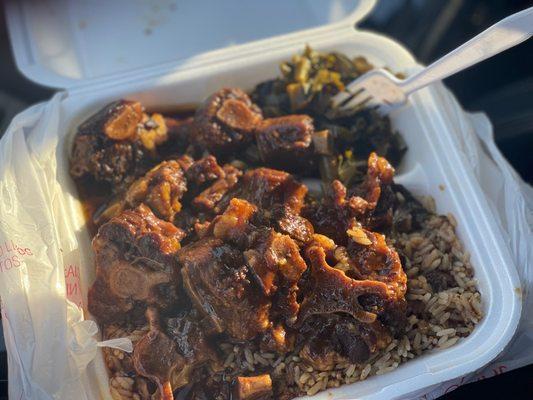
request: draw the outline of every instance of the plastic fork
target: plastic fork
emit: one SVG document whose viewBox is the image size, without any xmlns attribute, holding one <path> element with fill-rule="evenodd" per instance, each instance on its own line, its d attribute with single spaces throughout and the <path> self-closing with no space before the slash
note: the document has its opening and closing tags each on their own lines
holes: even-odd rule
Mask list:
<svg viewBox="0 0 533 400">
<path fill-rule="evenodd" d="M 376 107 L 381 113 L 385 114 L 406 103 L 410 94 L 436 81 L 441 80 L 510 48 L 524 41 L 533 35 L 533 6 L 508 17 L 493 25 L 475 37 L 412 76 L 404 80 L 399 79 L 389 72 L 383 69 L 369 71 L 346 86 L 345 91 L 341 92 L 332 98 L 333 106 L 340 110 L 345 110 L 366 107 Z"/>
</svg>

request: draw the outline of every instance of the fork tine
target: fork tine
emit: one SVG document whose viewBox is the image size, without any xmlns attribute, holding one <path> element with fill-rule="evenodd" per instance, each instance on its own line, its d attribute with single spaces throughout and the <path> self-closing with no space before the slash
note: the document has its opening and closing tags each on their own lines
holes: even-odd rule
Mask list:
<svg viewBox="0 0 533 400">
<path fill-rule="evenodd" d="M 333 97 L 332 102 L 334 107 L 344 107 L 348 102 L 352 102 L 356 99 L 361 98 L 361 96 L 363 96 L 365 92 L 364 88 L 360 87 L 357 91 L 353 92 L 342 92 Z"/>
<path fill-rule="evenodd" d="M 344 91 L 337 94 L 332 98 L 332 103 L 334 107 L 339 107 L 345 102 L 349 99 L 360 94 L 365 88 L 360 85 L 361 79 L 359 78 L 354 81 L 350 82 L 344 89 Z"/>
<path fill-rule="evenodd" d="M 332 99 L 332 106 L 335 107 L 339 107 L 347 101 L 351 99 L 353 96 L 353 94 L 346 92 L 343 91 L 335 95 Z"/>
<path fill-rule="evenodd" d="M 358 92 L 362 89 L 365 88 L 360 84 L 363 82 L 364 76 L 364 75 L 351 82 L 345 87 L 345 91 L 350 93 L 354 93 L 354 94 Z"/>
<path fill-rule="evenodd" d="M 380 106 L 381 108 L 382 103 L 380 103 L 375 97 L 371 97 L 373 98 L 365 104 L 365 107 L 367 108 L 378 109 Z"/>
<path fill-rule="evenodd" d="M 362 108 L 368 105 L 373 99 L 374 98 L 365 91 L 363 91 L 358 95 L 356 95 L 342 105 L 343 110 L 344 109 L 355 109 Z"/>
</svg>

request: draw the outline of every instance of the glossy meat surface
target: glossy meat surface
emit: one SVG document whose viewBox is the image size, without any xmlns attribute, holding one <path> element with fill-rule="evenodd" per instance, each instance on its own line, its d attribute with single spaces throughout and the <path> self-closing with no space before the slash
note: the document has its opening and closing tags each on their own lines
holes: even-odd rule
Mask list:
<svg viewBox="0 0 533 400">
<path fill-rule="evenodd" d="M 224 170 L 219 166 L 215 157 L 213 156 L 207 156 L 193 162 L 186 171 L 186 176 L 189 182 L 193 183 L 197 185 L 202 185 L 208 182 L 213 181 L 220 178 L 224 178 L 226 174 Z"/>
<path fill-rule="evenodd" d="M 364 182 L 349 193 L 346 187 L 338 180 L 333 181 L 322 201 L 307 205 L 302 214 L 312 222 L 316 232 L 323 234 L 333 239 L 336 243 L 345 245 L 349 239 L 349 230 L 361 226 L 371 229 L 390 225 L 392 221 L 392 203 L 389 197 L 382 196 L 382 192 L 390 195 L 388 190 L 393 178 L 394 170 L 384 158 L 378 156 L 372 152 L 367 163 L 367 173 Z"/>
<path fill-rule="evenodd" d="M 140 204 L 146 204 L 159 217 L 167 221 L 172 222 L 175 216 L 182 208 L 180 201 L 183 195 L 187 190 L 187 181 L 185 177 L 181 165 L 176 161 L 172 160 L 162 162 L 132 184 L 125 195 L 125 203 L 128 208 L 135 207 Z"/>
<path fill-rule="evenodd" d="M 223 211 L 228 202 L 220 203 L 236 185 L 242 175 L 242 171 L 228 164 L 223 167 L 223 175 L 222 175 L 208 187 L 200 193 L 192 200 L 192 204 L 196 209 L 213 214 L 218 214 Z"/>
<path fill-rule="evenodd" d="M 157 328 L 153 328 L 136 344 L 133 355 L 135 369 L 140 375 L 145 377 L 156 383 L 158 387 L 161 400 L 173 400 L 173 389 L 171 385 L 171 375 L 174 370 L 181 367 L 184 362 L 183 358 L 177 353 L 175 343 L 166 335 Z"/>
<path fill-rule="evenodd" d="M 95 253 L 97 278 L 89 292 L 89 308 L 92 314 L 101 320 L 109 321 L 114 319 L 139 318 L 147 305 L 156 305 L 165 311 L 178 303 L 178 291 L 179 281 L 175 280 L 179 276 L 175 256 L 184 233 L 172 224 L 159 219 L 143 204 L 135 209 L 125 211 L 102 226 L 93 241 L 93 248 Z"/>
<path fill-rule="evenodd" d="M 292 175 L 283 171 L 266 168 L 259 168 L 247 172 L 243 177 L 243 181 L 240 190 L 233 196 L 245 199 L 263 209 L 269 209 L 275 205 L 280 204 L 286 207 L 295 214 L 299 214 L 304 204 L 305 195 L 307 194 L 307 190 L 306 186 L 297 181 Z"/>
<path fill-rule="evenodd" d="M 304 298 L 298 318 L 299 322 L 303 323 L 308 317 L 315 314 L 344 313 L 349 314 L 355 319 L 364 323 L 372 323 L 377 319 L 375 314 L 365 311 L 359 301 L 360 296 L 371 295 L 385 299 L 387 298 L 387 286 L 380 282 L 368 280 L 357 280 L 349 278 L 344 272 L 328 265 L 324 249 L 314 245 L 306 251 L 310 263 L 312 284 Z"/>
<path fill-rule="evenodd" d="M 156 154 L 156 147 L 167 140 L 167 130 L 164 118 L 159 114 L 155 114 L 150 117 L 144 113 L 140 103 L 131 101 L 121 100 L 107 105 L 79 126 L 74 141 L 70 159 L 70 174 L 77 179 L 89 177 L 97 181 L 111 184 L 114 191 L 119 191 L 123 189 L 125 183 L 130 182 L 149 165 Z"/>
<path fill-rule="evenodd" d="M 282 117 L 266 119 L 257 127 L 256 136 L 257 144 L 262 161 L 269 166 L 292 172 L 310 172 L 314 165 L 313 135 L 314 131 L 313 119 L 306 115 L 291 115 Z"/>
<path fill-rule="evenodd" d="M 111 371 L 135 376 L 135 384 L 146 398 L 172 400 L 177 393 L 184 399 L 259 399 L 288 398 L 279 375 L 274 374 L 268 360 L 248 354 L 228 356 L 227 347 L 247 345 L 278 358 L 292 355 L 315 371 L 333 371 L 341 363 L 363 364 L 388 346 L 406 325 L 406 278 L 400 257 L 386 236 L 394 223 L 407 230 L 417 223 L 416 213 L 397 202 L 392 166 L 383 158 L 372 152 L 366 161 L 366 175 L 355 184 L 346 186 L 339 180 L 329 180 L 321 197 L 309 192 L 304 180 L 317 174 L 320 158 L 334 156 L 331 131 L 315 131 L 313 118 L 302 114 L 263 119 L 262 112 L 241 89 L 222 89 L 210 96 L 190 118 L 178 119 L 157 114 L 147 115 L 138 103 L 124 101 L 111 104 L 79 127 L 72 156 L 72 175 L 77 178 L 88 175 L 121 188 L 107 191 L 110 195 L 93 240 L 97 276 L 89 291 L 89 311 L 102 326 L 142 333 L 134 340 L 134 353 L 113 364 Z M 236 356 L 246 360 L 248 373 L 223 377 L 234 365 Z M 138 159 L 108 157 L 122 147 L 129 151 L 138 146 Z M 443 288 L 448 283 L 436 273 L 427 277 L 434 287 Z"/>
<path fill-rule="evenodd" d="M 268 226 L 280 232 L 288 235 L 300 242 L 305 242 L 309 240 L 314 232 L 313 227 L 309 221 L 300 215 L 307 192 L 307 187 L 299 182 L 290 174 L 283 171 L 267 168 L 258 168 L 246 172 L 239 183 L 220 200 L 219 208 L 225 208 L 229 200 L 234 197 L 244 199 L 258 207 L 258 211 L 254 216 L 254 224 L 261 226 Z"/>
<path fill-rule="evenodd" d="M 267 329 L 269 322 L 268 315 L 270 306 L 265 296 L 254 288 L 254 284 L 249 277 L 248 270 L 241 252 L 217 238 L 206 238 L 185 247 L 178 254 L 185 289 L 195 305 L 211 322 L 217 332 L 225 332 L 239 340 L 245 340 L 253 338 L 259 333 Z"/>
<path fill-rule="evenodd" d="M 369 324 L 359 322 L 339 314 L 330 314 L 326 316 L 316 316 L 308 320 L 302 328 L 304 345 L 298 354 L 317 370 L 322 371 L 332 370 L 339 362 L 364 363 L 373 355 L 390 344 L 392 337 L 386 328 L 378 321 Z"/>
<path fill-rule="evenodd" d="M 210 96 L 198 109 L 195 115 L 193 126 L 193 141 L 200 147 L 218 155 L 225 155 L 232 151 L 239 150 L 252 141 L 255 129 L 262 119 L 262 112 L 256 105 L 252 103 L 248 95 L 240 89 L 234 89 L 226 88 L 219 91 Z"/>
</svg>

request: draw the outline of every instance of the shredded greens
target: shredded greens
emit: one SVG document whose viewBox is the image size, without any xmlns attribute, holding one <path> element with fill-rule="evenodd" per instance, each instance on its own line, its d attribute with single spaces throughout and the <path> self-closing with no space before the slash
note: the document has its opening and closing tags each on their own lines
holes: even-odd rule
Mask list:
<svg viewBox="0 0 533 400">
<path fill-rule="evenodd" d="M 350 58 L 343 54 L 335 52 L 324 53 L 314 50 L 307 46 L 302 54 L 298 54 L 280 65 L 281 77 L 264 82 L 256 86 L 251 97 L 262 109 L 266 117 L 273 117 L 296 113 L 307 114 L 314 118 L 316 130 L 329 130 L 336 156 L 324 155 L 320 165 L 321 176 L 324 181 L 339 179 L 346 184 L 352 184 L 360 180 L 366 171 L 366 161 L 370 152 L 375 151 L 378 155 L 386 157 L 393 165 L 398 165 L 407 148 L 401 136 L 392 129 L 389 118 L 382 116 L 371 108 L 356 108 L 342 112 L 331 107 L 331 97 L 345 89 L 345 85 L 374 67 L 363 57 Z"/>
</svg>

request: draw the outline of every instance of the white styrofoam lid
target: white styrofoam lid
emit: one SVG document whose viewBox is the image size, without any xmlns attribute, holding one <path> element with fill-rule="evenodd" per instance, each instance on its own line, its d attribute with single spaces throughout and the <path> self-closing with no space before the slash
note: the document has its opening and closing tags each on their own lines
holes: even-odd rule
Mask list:
<svg viewBox="0 0 533 400">
<path fill-rule="evenodd" d="M 49 86 L 63 88 L 75 86 L 83 81 L 126 72 L 141 68 L 175 62 L 188 62 L 210 51 L 289 33 L 324 26 L 353 24 L 363 18 L 373 7 L 375 0 L 169 0 L 39 0 L 11 0 L 6 3 L 6 16 L 11 40 L 17 66 L 25 76 L 34 81 Z"/>
</svg>

